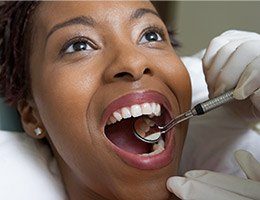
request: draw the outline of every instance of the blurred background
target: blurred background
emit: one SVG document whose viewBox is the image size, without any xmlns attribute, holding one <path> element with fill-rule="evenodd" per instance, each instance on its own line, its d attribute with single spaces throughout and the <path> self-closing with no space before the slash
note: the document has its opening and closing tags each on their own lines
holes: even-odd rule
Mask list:
<svg viewBox="0 0 260 200">
<path fill-rule="evenodd" d="M 170 24 L 177 33 L 177 39 L 181 42 L 182 46 L 179 51 L 179 55 L 186 56 L 194 54 L 202 48 L 206 48 L 211 39 L 225 31 L 231 29 L 246 30 L 260 33 L 260 2 L 254 1 L 157 1 L 153 2 L 158 9 L 162 17 L 169 26 Z"/>
</svg>

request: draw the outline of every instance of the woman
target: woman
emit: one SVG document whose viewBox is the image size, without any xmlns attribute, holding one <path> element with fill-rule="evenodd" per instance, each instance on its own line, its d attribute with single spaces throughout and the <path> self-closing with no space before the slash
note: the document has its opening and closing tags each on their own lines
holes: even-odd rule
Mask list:
<svg viewBox="0 0 260 200">
<path fill-rule="evenodd" d="M 57 160 L 69 198 L 78 200 L 85 199 L 163 199 L 174 198 L 165 185 L 167 178 L 176 174 L 187 129 L 187 124 L 183 123 L 167 134 L 160 144 L 152 145 L 141 142 L 132 135 L 132 123 L 134 118 L 145 115 L 156 118 L 162 123 L 168 119 L 190 109 L 191 89 L 188 73 L 173 48 L 166 28 L 155 9 L 150 2 L 16 2 L 2 8 L 5 14 L 1 21 L 3 27 L 1 31 L 3 51 L 1 57 L 1 93 L 5 96 L 9 103 L 17 107 L 19 111 L 24 130 L 32 137 L 39 139 L 46 138 Z"/>
<path fill-rule="evenodd" d="M 221 182 L 215 180 L 234 180 L 229 177 L 209 173 L 193 172 L 187 173 L 185 178 L 168 178 L 176 175 L 188 124 L 183 123 L 174 129 L 155 145 L 144 144 L 134 137 L 132 131 L 133 120 L 146 114 L 162 123 L 190 108 L 191 88 L 188 73 L 174 50 L 175 42 L 171 41 L 164 24 L 150 2 L 11 2 L 1 7 L 1 83 L 1 92 L 8 102 L 18 108 L 24 129 L 30 136 L 36 139 L 46 138 L 58 163 L 69 199 L 177 199 L 169 191 L 173 192 L 183 199 L 238 199 L 255 193 L 244 194 L 244 178 L 228 185 L 233 189 L 227 198 L 227 193 Z M 216 95 L 233 88 L 237 85 L 234 95 L 236 99 L 244 99 L 250 96 L 250 101 L 240 101 L 241 105 L 251 106 L 255 121 L 259 113 L 259 39 L 260 35 L 230 31 L 212 41 L 204 57 L 204 68 L 210 92 Z M 258 182 L 250 175 L 250 188 L 258 188 Z"/>
</svg>

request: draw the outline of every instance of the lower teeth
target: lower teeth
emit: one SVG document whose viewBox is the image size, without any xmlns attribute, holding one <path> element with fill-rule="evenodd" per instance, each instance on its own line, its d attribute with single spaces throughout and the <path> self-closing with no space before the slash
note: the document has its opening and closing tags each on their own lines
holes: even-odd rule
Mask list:
<svg viewBox="0 0 260 200">
<path fill-rule="evenodd" d="M 160 138 L 160 139 L 157 144 L 156 142 L 153 146 L 153 151 L 154 152 L 141 154 L 139 155 L 145 157 L 155 155 L 160 153 L 165 150 L 164 144 L 165 146 L 165 144 L 162 138 Z"/>
</svg>

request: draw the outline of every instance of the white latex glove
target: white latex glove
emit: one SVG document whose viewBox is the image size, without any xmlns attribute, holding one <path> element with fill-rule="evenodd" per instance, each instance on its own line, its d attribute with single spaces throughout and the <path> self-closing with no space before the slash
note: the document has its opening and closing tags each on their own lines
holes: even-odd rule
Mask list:
<svg viewBox="0 0 260 200">
<path fill-rule="evenodd" d="M 260 200 L 260 165 L 248 151 L 240 150 L 235 153 L 235 157 L 237 161 L 249 179 L 245 179 L 233 176 L 209 171 L 205 170 L 195 170 L 187 172 L 184 177 L 172 177 L 167 180 L 167 187 L 169 191 L 170 191 L 183 200 Z"/>
<path fill-rule="evenodd" d="M 255 117 L 260 115 L 260 44 L 260 35 L 256 33 L 241 31 L 231 30 L 225 32 L 211 41 L 203 58 L 203 68 L 208 86 L 210 97 L 216 96 L 235 87 L 234 97 L 239 100 L 245 99 L 250 96 L 250 101 L 245 102 L 242 106 L 247 106 L 246 110 L 251 109 Z M 248 102 L 252 103 L 253 106 L 248 106 Z"/>
</svg>

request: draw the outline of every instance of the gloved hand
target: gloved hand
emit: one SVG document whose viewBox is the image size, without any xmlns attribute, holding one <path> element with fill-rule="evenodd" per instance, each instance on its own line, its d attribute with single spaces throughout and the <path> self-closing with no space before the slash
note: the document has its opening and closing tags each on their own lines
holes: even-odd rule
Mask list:
<svg viewBox="0 0 260 200">
<path fill-rule="evenodd" d="M 245 110 L 250 110 L 255 117 L 260 117 L 260 35 L 256 33 L 250 32 L 231 30 L 224 33 L 212 40 L 209 45 L 203 58 L 203 68 L 208 86 L 210 97 L 216 96 L 224 92 L 234 88 L 234 98 L 240 100 L 245 99 L 250 96 L 250 101 L 245 101 L 240 108 L 241 112 L 243 110 L 242 106 L 246 106 Z M 253 103 L 249 106 L 247 103 Z"/>
<path fill-rule="evenodd" d="M 184 177 L 172 177 L 167 180 L 167 186 L 168 190 L 183 200 L 260 200 L 260 165 L 252 155 L 248 151 L 240 150 L 235 153 L 235 157 L 240 166 L 245 173 L 249 179 L 246 179 L 220 173 L 213 172 L 205 170 L 195 170 L 187 172 Z"/>
</svg>

